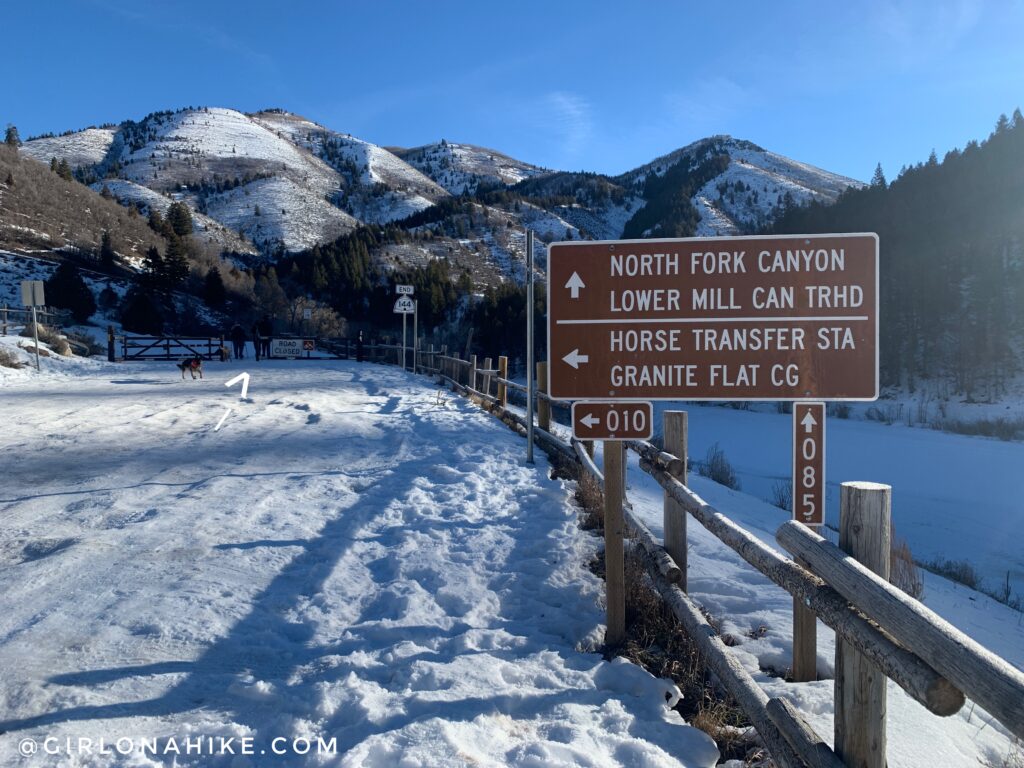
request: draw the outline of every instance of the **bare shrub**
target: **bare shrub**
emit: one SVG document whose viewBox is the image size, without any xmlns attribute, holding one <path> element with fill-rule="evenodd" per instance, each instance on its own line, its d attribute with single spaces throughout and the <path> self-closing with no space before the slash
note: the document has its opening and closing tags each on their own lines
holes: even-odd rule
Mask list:
<svg viewBox="0 0 1024 768">
<path fill-rule="evenodd" d="M 924 592 L 923 578 L 905 539 L 893 536 L 890 554 L 890 583 L 903 591 L 910 596 L 918 600 L 922 599 Z"/>
<path fill-rule="evenodd" d="M 2 347 L 0 347 L 0 367 L 4 367 L 8 368 L 17 369 L 22 368 L 24 364 L 15 358 L 9 351 Z"/>
<path fill-rule="evenodd" d="M 828 403 L 827 414 L 830 416 L 841 419 L 848 419 L 851 412 L 851 407 L 849 404 L 841 402 Z"/>
<path fill-rule="evenodd" d="M 716 442 L 708 448 L 704 461 L 698 468 L 699 474 L 727 487 L 737 490 L 741 488 L 740 482 L 720 445 Z"/>
<path fill-rule="evenodd" d="M 603 513 L 604 495 L 600 485 L 595 478 L 585 473 L 581 473 L 576 489 L 575 497 L 585 513 L 580 525 L 584 530 L 598 530 L 603 528 Z"/>
<path fill-rule="evenodd" d="M 981 580 L 972 564 L 965 560 L 953 560 L 937 558 L 929 561 L 921 563 L 927 570 L 976 590 Z"/>
<path fill-rule="evenodd" d="M 773 505 L 787 511 L 792 511 L 792 484 L 784 480 L 779 480 L 772 486 L 771 497 L 767 500 Z"/>
<path fill-rule="evenodd" d="M 72 356 L 72 350 L 66 339 L 56 331 L 42 324 L 38 324 L 38 337 L 39 341 L 47 344 L 51 349 L 55 353 L 62 356 Z M 21 333 L 22 337 L 34 338 L 34 328 L 33 323 L 29 322 L 24 328 Z"/>
<path fill-rule="evenodd" d="M 106 348 L 102 346 L 91 336 L 87 334 L 66 331 L 65 334 L 69 342 L 77 342 L 80 349 L 85 349 L 85 356 L 106 355 Z"/>
<path fill-rule="evenodd" d="M 724 759 L 746 759 L 755 745 L 751 744 L 749 723 L 739 705 L 724 693 L 711 674 L 693 642 L 670 609 L 654 588 L 647 573 L 641 552 L 635 546 L 628 546 L 625 553 L 624 572 L 626 612 L 626 641 L 619 653 L 658 677 L 671 679 L 684 695 L 675 708 L 686 721 L 704 731 L 716 742 Z"/>
</svg>

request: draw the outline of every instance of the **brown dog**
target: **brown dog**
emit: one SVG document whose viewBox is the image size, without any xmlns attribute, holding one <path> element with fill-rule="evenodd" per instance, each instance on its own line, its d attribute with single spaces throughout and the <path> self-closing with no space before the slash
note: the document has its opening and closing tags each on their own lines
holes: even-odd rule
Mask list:
<svg viewBox="0 0 1024 768">
<path fill-rule="evenodd" d="M 192 380 L 196 379 L 196 373 L 198 373 L 201 380 L 203 378 L 202 369 L 202 357 L 196 356 L 177 363 L 177 367 L 181 370 L 183 381 L 187 370 L 190 374 L 191 372 Z"/>
</svg>

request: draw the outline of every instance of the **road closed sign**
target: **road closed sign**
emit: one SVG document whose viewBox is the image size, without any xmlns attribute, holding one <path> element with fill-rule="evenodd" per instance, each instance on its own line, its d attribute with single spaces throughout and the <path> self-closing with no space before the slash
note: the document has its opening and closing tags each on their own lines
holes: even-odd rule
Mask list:
<svg viewBox="0 0 1024 768">
<path fill-rule="evenodd" d="M 270 345 L 270 356 L 280 358 L 297 358 L 303 356 L 305 340 L 301 339 L 295 339 L 273 338 Z"/>
<path fill-rule="evenodd" d="M 870 234 L 852 234 L 552 243 L 548 248 L 548 304 L 549 394 L 556 399 L 725 400 L 874 400 L 878 391 L 878 237 Z"/>
<path fill-rule="evenodd" d="M 651 402 L 641 401 L 590 402 L 578 401 L 572 404 L 571 414 L 574 438 L 581 440 L 649 440 L 653 433 L 653 408 Z"/>
<path fill-rule="evenodd" d="M 804 403 L 793 403 L 793 447 L 794 453 L 792 502 L 794 519 L 809 526 L 819 526 L 825 523 L 825 427 L 826 407 L 824 403 Z"/>
</svg>

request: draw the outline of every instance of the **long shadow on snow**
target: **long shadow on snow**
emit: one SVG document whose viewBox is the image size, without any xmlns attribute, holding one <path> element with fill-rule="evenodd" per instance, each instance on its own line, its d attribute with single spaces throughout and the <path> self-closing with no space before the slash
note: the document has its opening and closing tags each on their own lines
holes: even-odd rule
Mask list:
<svg viewBox="0 0 1024 768">
<path fill-rule="evenodd" d="M 396 477 L 387 469 L 379 469 L 377 482 L 362 491 L 358 500 L 324 525 L 317 537 L 302 544 L 306 547 L 254 598 L 252 610 L 226 636 L 215 642 L 194 662 L 172 661 L 133 667 L 86 671 L 55 676 L 51 682 L 80 685 L 97 685 L 126 677 L 188 671 L 188 677 L 156 699 L 74 707 L 25 718 L 0 721 L 0 733 L 56 723 L 117 717 L 162 716 L 201 708 L 227 712 L 238 722 L 246 722 L 246 716 L 258 709 L 258 703 L 226 693 L 230 685 L 248 673 L 286 689 L 292 670 L 325 655 L 338 653 L 335 646 L 311 647 L 312 627 L 287 621 L 281 615 L 302 599 L 317 596 L 335 566 L 355 541 L 355 534 L 395 498 L 400 496 L 412 480 L 443 459 L 438 449 L 419 448 L 429 456 L 402 464 L 402 473 Z M 408 434 L 396 434 L 392 455 L 400 458 L 407 446 Z M 383 456 L 379 440 L 374 447 Z"/>
<path fill-rule="evenodd" d="M 384 477 L 361 495 L 359 500 L 325 525 L 316 538 L 304 543 L 306 549 L 290 562 L 253 601 L 252 609 L 226 636 L 216 641 L 194 662 L 171 661 L 140 666 L 86 671 L 55 676 L 51 682 L 78 685 L 97 685 L 126 677 L 188 671 L 188 676 L 161 696 L 149 700 L 73 707 L 26 718 L 0 721 L 0 733 L 72 721 L 145 716 L 159 717 L 201 708 L 228 713 L 235 721 L 245 723 L 254 702 L 227 692 L 229 687 L 248 674 L 284 687 L 294 669 L 335 650 L 329 647 L 311 647 L 312 627 L 291 623 L 281 616 L 302 599 L 317 596 L 334 567 L 355 540 L 354 534 L 396 495 L 396 478 Z"/>
</svg>

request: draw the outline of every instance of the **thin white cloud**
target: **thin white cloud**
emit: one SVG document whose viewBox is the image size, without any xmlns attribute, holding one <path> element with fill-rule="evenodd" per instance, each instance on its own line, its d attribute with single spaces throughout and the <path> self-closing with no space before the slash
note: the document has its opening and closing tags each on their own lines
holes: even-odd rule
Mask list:
<svg viewBox="0 0 1024 768">
<path fill-rule="evenodd" d="M 983 0 L 937 0 L 925 3 L 913 0 L 887 0 L 879 4 L 877 15 L 867 17 L 875 19 L 875 25 L 883 37 L 896 47 L 895 52 L 906 63 L 950 52 L 968 34 L 975 28 L 984 9 Z"/>
<path fill-rule="evenodd" d="M 574 159 L 582 154 L 589 144 L 594 132 L 593 110 L 589 102 L 581 95 L 565 91 L 555 91 L 547 93 L 544 100 L 545 104 L 546 124 L 552 128 L 561 150 L 566 159 Z"/>
</svg>

